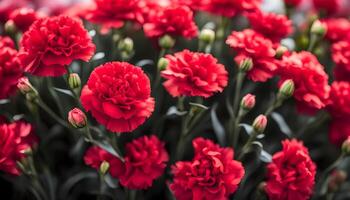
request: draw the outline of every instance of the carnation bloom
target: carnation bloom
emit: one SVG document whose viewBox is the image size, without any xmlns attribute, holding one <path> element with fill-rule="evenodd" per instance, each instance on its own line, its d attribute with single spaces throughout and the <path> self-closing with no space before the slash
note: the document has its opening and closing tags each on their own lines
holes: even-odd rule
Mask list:
<svg viewBox="0 0 350 200">
<path fill-rule="evenodd" d="M 88 11 L 85 17 L 89 22 L 97 23 L 102 25 L 104 31 L 110 28 L 119 28 L 123 26 L 125 21 L 129 21 L 142 23 L 143 19 L 142 10 L 140 4 L 141 0 L 94 0 L 94 5 L 92 9 Z"/>
<path fill-rule="evenodd" d="M 167 153 L 164 147 L 164 143 L 159 140 L 156 136 L 152 135 L 153 136 L 144 136 L 134 140 L 126 145 L 126 153 L 123 162 L 109 153 L 97 147 L 93 147 L 88 150 L 84 158 L 85 163 L 98 170 L 103 161 L 107 161 L 110 166 L 110 174 L 119 180 L 122 185 L 130 189 L 145 189 L 152 186 L 152 182 L 163 174 L 167 162 L 169 158 Z"/>
<path fill-rule="evenodd" d="M 250 29 L 247 29 L 240 32 L 233 31 L 226 41 L 229 46 L 234 49 L 237 54 L 234 60 L 238 63 L 247 58 L 251 58 L 253 62 L 253 68 L 247 74 L 250 79 L 256 82 L 264 82 L 268 79 L 274 76 L 277 69 L 277 65 L 274 57 L 276 53 L 274 49 L 271 41 L 255 31 Z"/>
<path fill-rule="evenodd" d="M 172 168 L 172 172 L 174 176 L 173 181 L 169 186 L 178 200 L 210 200 L 214 199 L 221 200 L 225 200 L 236 191 L 244 175 L 244 168 L 240 162 L 233 160 L 234 156 L 233 148 L 222 148 L 215 144 L 210 140 L 200 138 L 196 138 L 193 142 L 193 146 L 195 151 L 195 155 L 192 161 L 178 161 Z"/>
<path fill-rule="evenodd" d="M 262 34 L 266 37 L 271 39 L 272 41 L 277 42 L 289 35 L 292 31 L 292 22 L 284 15 L 280 15 L 273 13 L 266 13 L 259 11 L 247 15 L 250 22 L 252 28 L 256 31 Z"/>
<path fill-rule="evenodd" d="M 198 33 L 197 27 L 194 21 L 193 14 L 189 7 L 185 6 L 181 6 L 175 5 L 176 6 L 163 7 L 159 7 L 157 11 L 152 13 L 148 16 L 148 20 L 143 26 L 144 31 L 147 37 L 154 38 L 159 38 L 167 34 L 173 36 L 180 36 L 184 37 L 188 39 L 195 37 Z"/>
<path fill-rule="evenodd" d="M 95 46 L 92 42 L 92 40 L 87 31 L 85 30 L 81 21 L 77 19 L 66 16 L 56 16 L 58 17 L 53 17 L 37 20 L 23 36 L 21 40 L 21 46 L 19 56 L 25 71 L 34 75 L 41 76 L 59 76 L 65 74 L 67 71 L 67 66 L 72 63 L 73 60 L 79 59 L 84 61 L 88 61 L 94 53 L 95 49 Z"/>
<path fill-rule="evenodd" d="M 164 86 L 169 93 L 174 97 L 185 96 L 199 96 L 207 98 L 211 96 L 216 92 L 222 92 L 228 81 L 228 74 L 223 65 L 218 63 L 216 58 L 215 58 L 210 54 L 191 52 L 185 49 L 184 51 L 176 53 L 173 55 L 167 55 L 166 58 L 169 63 L 167 66 L 166 70 L 161 72 L 161 76 L 165 78 Z"/>
<path fill-rule="evenodd" d="M 305 51 L 303 51 L 298 53 L 294 52 L 289 55 L 283 56 L 280 69 L 279 70 L 279 74 L 281 78 L 280 84 L 288 79 L 292 79 L 295 85 L 295 90 L 293 95 L 297 102 L 298 109 L 302 112 L 311 114 L 320 109 L 325 108 L 329 95 L 330 87 L 328 84 L 328 76 L 324 70 L 323 66 L 319 63 L 316 57 L 312 54 Z"/>
<path fill-rule="evenodd" d="M 303 146 L 302 142 L 292 139 L 294 140 L 284 140 L 282 143 L 283 147 L 282 151 L 278 152 L 273 155 L 272 163 L 267 166 L 267 177 L 266 186 L 265 190 L 270 200 L 307 200 L 312 193 L 315 181 L 316 166 L 311 159 L 308 152 L 307 148 Z"/>
<path fill-rule="evenodd" d="M 323 21 L 323 22 L 326 26 L 327 27 L 326 38 L 332 42 L 335 42 L 340 41 L 346 38 L 350 33 L 350 22 L 348 19 L 344 18 L 330 18 Z"/>
<path fill-rule="evenodd" d="M 337 117 L 333 118 L 330 123 L 329 128 L 329 139 L 331 143 L 337 145 L 337 146 L 341 146 L 344 141 L 350 136 L 350 117 L 348 116 L 344 117 L 338 118 Z"/>
<path fill-rule="evenodd" d="M 297 6 L 304 0 L 284 0 L 285 4 L 289 6 Z"/>
<path fill-rule="evenodd" d="M 131 132 L 143 123 L 152 113 L 154 109 L 154 99 L 150 95 L 151 91 L 149 78 L 146 75 L 141 68 L 137 67 L 125 62 L 109 62 L 98 67 L 93 70 L 87 83 L 82 90 L 81 97 L 81 101 L 83 106 L 86 110 L 91 112 L 92 116 L 109 130 L 115 132 Z"/>
<path fill-rule="evenodd" d="M 1 37 L 0 35 L 0 99 L 8 98 L 11 95 L 16 91 L 18 81 L 23 75 L 23 71 L 21 67 L 20 62 L 17 56 L 18 52 L 14 49 L 14 44 L 10 38 L 8 37 Z"/>
<path fill-rule="evenodd" d="M 313 0 L 313 2 L 314 8 L 322 12 L 325 12 L 327 14 L 333 14 L 339 11 L 341 2 L 341 0 Z"/>
<path fill-rule="evenodd" d="M 18 29 L 19 29 L 23 32 L 27 31 L 32 24 L 33 22 L 42 17 L 39 13 L 35 12 L 33 9 L 27 8 L 21 8 L 17 9 L 10 13 L 9 20 L 12 20 Z"/>
<path fill-rule="evenodd" d="M 17 162 L 26 157 L 24 151 L 32 147 L 36 143 L 37 139 L 33 132 L 33 127 L 29 124 L 21 121 L 17 121 L 9 124 L 5 123 L 0 123 L 0 170 L 1 170 L 13 175 L 20 175 L 20 171 L 17 167 Z"/>
<path fill-rule="evenodd" d="M 261 2 L 261 0 L 210 0 L 206 1 L 203 1 L 202 9 L 206 11 L 214 14 L 223 16 L 228 17 L 232 17 L 238 13 L 247 11 L 248 12 L 258 10 Z"/>
<path fill-rule="evenodd" d="M 349 39 L 340 41 L 333 44 L 332 47 L 332 58 L 335 63 L 339 66 L 341 66 L 348 71 L 350 71 L 350 36 Z"/>
</svg>

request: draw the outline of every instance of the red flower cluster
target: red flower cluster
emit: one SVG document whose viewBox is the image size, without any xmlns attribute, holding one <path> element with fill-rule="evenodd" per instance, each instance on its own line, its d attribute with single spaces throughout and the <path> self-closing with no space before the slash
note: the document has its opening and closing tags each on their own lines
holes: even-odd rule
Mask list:
<svg viewBox="0 0 350 200">
<path fill-rule="evenodd" d="M 140 3 L 140 0 L 94 0 L 94 4 L 93 8 L 86 13 L 85 18 L 90 22 L 102 24 L 103 32 L 105 32 L 111 28 L 119 28 L 123 26 L 125 21 L 130 21 L 134 22 L 143 23 L 143 18 L 142 11 Z"/>
<path fill-rule="evenodd" d="M 284 81 L 288 79 L 292 79 L 295 85 L 294 97 L 297 101 L 298 110 L 304 113 L 312 114 L 316 111 L 325 107 L 329 96 L 330 87 L 328 84 L 328 76 L 323 67 L 318 61 L 316 57 L 312 54 L 305 51 L 303 51 L 298 53 L 294 52 L 289 55 L 285 55 L 282 59 L 281 66 L 279 70 L 279 74 L 281 78 L 280 85 Z"/>
<path fill-rule="evenodd" d="M 348 19 L 342 18 L 330 18 L 323 21 L 327 28 L 326 38 L 332 42 L 337 42 L 347 38 L 350 34 L 350 22 Z"/>
<path fill-rule="evenodd" d="M 203 1 L 202 4 L 201 9 L 203 10 L 214 14 L 223 16 L 228 17 L 232 17 L 236 15 L 237 13 L 246 12 L 250 12 L 258 10 L 261 3 L 261 0 L 210 0 L 206 1 Z"/>
<path fill-rule="evenodd" d="M 88 61 L 94 53 L 95 47 L 90 36 L 88 34 L 87 30 L 85 30 L 81 21 L 77 19 L 65 16 L 59 16 L 36 20 L 27 32 L 25 32 L 21 40 L 21 46 L 19 56 L 25 71 L 37 76 L 59 76 L 65 74 L 67 71 L 67 66 L 74 60 L 79 59 L 84 61 Z"/>
<path fill-rule="evenodd" d="M 330 102 L 327 108 L 331 115 L 332 119 L 330 126 L 330 130 L 329 134 L 330 140 L 333 144 L 341 145 L 344 140 L 350 135 L 350 104 L 349 106 L 350 98 L 350 82 L 336 82 L 338 81 L 332 83 L 331 88 L 330 96 L 329 100 Z"/>
<path fill-rule="evenodd" d="M 341 3 L 341 0 L 313 0 L 313 2 L 314 8 L 320 11 L 330 15 L 331 14 L 333 14 L 339 11 Z"/>
<path fill-rule="evenodd" d="M 199 96 L 207 98 L 211 96 L 216 92 L 222 92 L 228 81 L 228 73 L 223 65 L 218 63 L 216 58 L 215 58 L 210 54 L 191 52 L 185 49 L 184 51 L 176 53 L 173 55 L 167 55 L 166 58 L 169 62 L 167 69 L 161 72 L 162 77 L 168 80 L 164 81 L 164 86 L 169 93 L 174 97 L 185 96 Z"/>
<path fill-rule="evenodd" d="M 345 40 L 340 41 L 333 44 L 332 47 L 332 56 L 334 63 L 335 61 L 336 66 L 334 70 L 334 73 L 337 80 L 350 81 L 350 34 L 349 37 Z"/>
<path fill-rule="evenodd" d="M 273 13 L 265 13 L 260 11 L 248 14 L 248 18 L 250 22 L 251 27 L 256 31 L 262 34 L 266 37 L 270 39 L 274 42 L 278 42 L 282 39 L 289 35 L 292 31 L 292 22 L 284 15 L 280 15 Z"/>
<path fill-rule="evenodd" d="M 10 13 L 9 20 L 12 20 L 17 28 L 21 31 L 23 32 L 27 31 L 32 24 L 37 20 L 42 17 L 39 13 L 35 12 L 33 9 L 25 8 L 21 8 L 17 9 Z"/>
<path fill-rule="evenodd" d="M 284 0 L 285 4 L 289 6 L 297 6 L 304 0 Z"/>
<path fill-rule="evenodd" d="M 268 39 L 251 29 L 247 29 L 240 32 L 233 31 L 231 35 L 227 38 L 226 43 L 227 44 L 236 51 L 237 55 L 234 60 L 238 63 L 247 58 L 251 58 L 253 61 L 253 68 L 247 74 L 250 79 L 256 82 L 264 82 L 268 79 L 274 76 L 276 71 L 278 67 L 274 58 L 276 53 L 273 47 L 273 43 Z"/>
<path fill-rule="evenodd" d="M 163 36 L 167 34 L 174 36 L 182 36 L 188 39 L 192 38 L 196 36 L 198 32 L 197 27 L 194 21 L 193 14 L 189 7 L 185 6 L 176 6 L 162 7 L 160 6 L 156 12 L 151 12 L 147 20 L 148 20 L 143 26 L 144 31 L 146 36 L 152 38 L 158 38 Z"/>
<path fill-rule="evenodd" d="M 81 101 L 83 106 L 86 110 L 91 112 L 98 122 L 106 126 L 107 129 L 114 132 L 131 132 L 143 123 L 152 113 L 154 109 L 154 99 L 150 95 L 151 91 L 150 82 L 148 78 L 141 69 L 126 62 L 109 62 L 111 63 L 106 63 L 94 69 L 87 83 L 84 87 L 81 94 Z"/>
<path fill-rule="evenodd" d="M 196 138 L 193 142 L 193 144 L 195 155 L 192 161 L 178 161 L 172 168 L 172 172 L 174 176 L 173 183 L 169 184 L 171 189 L 178 200 L 209 200 L 213 199 L 220 200 L 225 200 L 236 191 L 240 182 L 244 175 L 244 168 L 240 162 L 233 160 L 234 156 L 233 148 L 222 148 L 215 144 L 210 140 L 200 138 Z"/>
<path fill-rule="evenodd" d="M 18 53 L 12 40 L 8 37 L 1 37 L 0 35 L 0 99 L 8 98 L 11 95 L 16 91 L 18 79 L 22 77 L 23 75 L 23 71 L 19 61 L 18 56 L 17 58 Z"/>
<path fill-rule="evenodd" d="M 316 166 L 311 159 L 308 152 L 307 148 L 303 146 L 302 142 L 298 142 L 298 141 L 294 139 L 292 140 L 286 140 L 282 142 L 283 147 L 282 151 L 278 152 L 273 155 L 273 159 L 271 163 L 267 166 L 267 182 L 265 190 L 270 200 L 307 200 L 312 193 L 315 179 L 316 170 Z"/>
<path fill-rule="evenodd" d="M 91 147 L 87 152 L 84 158 L 86 164 L 98 170 L 103 161 L 107 161 L 110 166 L 110 173 L 113 177 L 118 178 L 121 184 L 122 185 L 130 189 L 145 189 L 151 187 L 153 181 L 162 175 L 168 160 L 168 155 L 164 147 L 164 143 L 162 142 L 156 137 L 152 135 L 151 137 L 144 136 L 134 140 L 126 145 L 126 154 L 123 162 L 109 153 L 97 147 Z"/>
<path fill-rule="evenodd" d="M 9 124 L 4 123 L 0 124 L 0 170 L 4 171 L 13 175 L 18 175 L 21 173 L 17 166 L 17 162 L 26 157 L 24 151 L 32 147 L 37 141 L 37 139 L 33 132 L 33 127 L 29 124 L 21 121 L 17 121 Z"/>
</svg>

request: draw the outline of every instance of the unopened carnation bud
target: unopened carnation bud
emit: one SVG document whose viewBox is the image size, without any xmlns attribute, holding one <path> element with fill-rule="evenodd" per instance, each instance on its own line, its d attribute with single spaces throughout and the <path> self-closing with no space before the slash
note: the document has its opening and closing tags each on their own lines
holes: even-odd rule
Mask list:
<svg viewBox="0 0 350 200">
<path fill-rule="evenodd" d="M 207 44 L 210 44 L 214 42 L 215 38 L 215 32 L 213 30 L 209 29 L 204 29 L 200 32 L 199 39 L 199 40 Z"/>
<path fill-rule="evenodd" d="M 256 102 L 255 99 L 255 95 L 249 94 L 245 95 L 242 99 L 241 104 L 241 108 L 245 110 L 250 110 L 254 107 Z"/>
<path fill-rule="evenodd" d="M 254 121 L 252 125 L 255 132 L 256 131 L 258 133 L 263 133 L 267 125 L 267 119 L 265 115 L 259 115 Z"/>
<path fill-rule="evenodd" d="M 258 186 L 258 191 L 261 193 L 265 193 L 266 185 L 267 185 L 266 182 L 261 182 Z"/>
<path fill-rule="evenodd" d="M 108 171 L 110 167 L 110 165 L 107 161 L 103 161 L 100 165 L 99 172 L 100 170 L 100 174 L 105 175 Z"/>
<path fill-rule="evenodd" d="M 17 28 L 13 20 L 9 20 L 5 23 L 4 28 L 4 29 L 6 33 L 11 35 L 16 33 L 17 32 Z"/>
<path fill-rule="evenodd" d="M 170 36 L 168 35 L 166 35 L 162 37 L 159 40 L 159 46 L 164 49 L 168 49 L 172 48 L 175 44 L 175 39 L 174 39 Z"/>
<path fill-rule="evenodd" d="M 280 46 L 276 49 L 276 53 L 275 57 L 278 59 L 281 59 L 284 54 L 284 53 L 288 51 L 288 48 L 284 46 L 280 45 L 282 46 Z"/>
<path fill-rule="evenodd" d="M 84 112 L 77 108 L 73 108 L 68 114 L 68 120 L 71 125 L 76 128 L 82 128 L 86 126 L 87 124 L 87 118 Z"/>
<path fill-rule="evenodd" d="M 119 42 L 118 47 L 119 50 L 122 51 L 129 53 L 133 51 L 134 45 L 133 40 L 131 38 L 127 37 L 128 38 L 125 38 Z"/>
<path fill-rule="evenodd" d="M 327 29 L 326 25 L 321 22 L 322 21 L 316 20 L 315 20 L 312 25 L 310 30 L 311 34 L 314 34 L 319 36 L 322 37 L 326 34 L 327 30 Z"/>
<path fill-rule="evenodd" d="M 19 89 L 21 93 L 25 94 L 31 92 L 33 89 L 33 87 L 29 81 L 30 80 L 26 77 L 23 77 L 19 79 L 17 84 L 17 88 Z"/>
<path fill-rule="evenodd" d="M 81 80 L 78 74 L 76 73 L 71 73 L 70 75 L 69 73 L 68 81 L 69 87 L 74 90 L 75 89 L 79 89 L 81 86 Z"/>
<path fill-rule="evenodd" d="M 347 173 L 345 171 L 341 170 L 336 170 L 332 172 L 329 178 L 328 187 L 329 191 L 334 192 L 338 191 L 342 184 L 346 181 L 347 177 Z"/>
<path fill-rule="evenodd" d="M 161 57 L 163 58 L 160 58 L 157 64 L 158 70 L 161 71 L 166 69 L 169 63 L 169 61 L 165 58 Z"/>
<path fill-rule="evenodd" d="M 288 98 L 292 96 L 294 92 L 295 88 L 295 84 L 294 84 L 293 80 L 289 79 L 287 80 L 285 80 L 282 84 L 279 89 L 279 94 L 284 98 Z"/>
<path fill-rule="evenodd" d="M 342 150 L 343 154 L 346 154 L 344 155 L 349 156 L 350 154 L 350 136 L 343 142 L 342 146 Z"/>
<path fill-rule="evenodd" d="M 243 72 L 247 72 L 251 70 L 253 67 L 253 62 L 251 58 L 246 58 L 240 62 L 239 65 L 239 70 Z"/>
</svg>

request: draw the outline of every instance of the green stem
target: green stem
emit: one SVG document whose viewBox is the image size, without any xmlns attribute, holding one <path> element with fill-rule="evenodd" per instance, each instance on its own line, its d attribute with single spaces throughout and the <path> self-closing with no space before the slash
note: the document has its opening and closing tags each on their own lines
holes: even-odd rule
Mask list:
<svg viewBox="0 0 350 200">
<path fill-rule="evenodd" d="M 67 122 L 63 120 L 53 111 L 40 99 L 42 98 L 39 98 L 38 101 L 35 101 L 36 104 L 46 112 L 54 119 L 60 124 L 65 127 L 69 129 L 70 128 Z"/>
<path fill-rule="evenodd" d="M 311 34 L 309 44 L 307 51 L 312 52 L 313 52 L 314 49 L 317 43 L 318 39 L 318 38 L 315 34 Z"/>
<path fill-rule="evenodd" d="M 259 133 L 254 130 L 252 130 L 252 131 L 249 138 L 248 139 L 244 146 L 243 146 L 241 151 L 238 157 L 238 160 L 242 160 L 242 159 L 244 156 L 249 150 L 251 145 L 256 138 Z"/>
<path fill-rule="evenodd" d="M 242 118 L 244 115 L 243 111 L 240 108 L 240 110 L 237 117 L 236 117 L 234 122 L 233 139 L 232 147 L 235 148 L 237 147 L 237 144 L 239 139 L 239 135 L 240 129 L 239 124 L 242 119 Z"/>
<path fill-rule="evenodd" d="M 128 198 L 126 199 L 131 200 L 136 200 L 137 194 L 137 190 L 134 190 L 128 189 L 128 196 L 127 194 Z"/>
<path fill-rule="evenodd" d="M 104 182 L 104 175 L 100 173 L 99 174 L 99 178 L 100 184 L 99 191 L 98 195 L 97 200 L 103 200 L 104 198 L 103 192 Z"/>
<path fill-rule="evenodd" d="M 60 116 L 63 117 L 64 115 L 62 104 L 59 99 L 59 97 L 56 91 L 55 91 L 53 82 L 51 78 L 47 78 L 48 89 L 56 104 L 59 110 Z"/>
<path fill-rule="evenodd" d="M 270 115 L 274 110 L 282 105 L 283 101 L 283 99 L 278 95 L 275 99 L 274 101 L 269 107 L 264 114 L 266 117 Z"/>
</svg>

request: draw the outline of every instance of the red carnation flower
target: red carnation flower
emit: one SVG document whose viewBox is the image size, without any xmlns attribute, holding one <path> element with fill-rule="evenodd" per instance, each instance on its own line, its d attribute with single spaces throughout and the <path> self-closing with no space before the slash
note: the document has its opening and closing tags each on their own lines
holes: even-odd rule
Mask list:
<svg viewBox="0 0 350 200">
<path fill-rule="evenodd" d="M 307 200 L 312 193 L 315 180 L 316 166 L 311 159 L 308 152 L 307 148 L 303 146 L 302 142 L 292 139 L 294 140 L 284 140 L 282 143 L 283 147 L 282 151 L 278 152 L 273 155 L 272 163 L 267 166 L 267 180 L 265 189 L 268 196 L 270 200 Z"/>
<path fill-rule="evenodd" d="M 289 6 L 297 6 L 303 1 L 301 0 L 284 0 L 285 4 Z"/>
<path fill-rule="evenodd" d="M 23 71 L 21 67 L 20 62 L 17 56 L 18 52 L 13 48 L 14 44 L 10 38 L 6 37 L 0 37 L 0 99 L 4 99 L 9 97 L 10 96 L 16 91 L 17 87 L 18 80 L 23 76 Z"/>
<path fill-rule="evenodd" d="M 173 183 L 169 184 L 171 189 L 178 200 L 212 200 L 210 199 L 224 200 L 228 199 L 229 195 L 233 194 L 237 189 L 244 175 L 244 168 L 240 162 L 233 160 L 234 156 L 233 148 L 222 148 L 215 144 L 209 140 L 201 138 L 193 139 L 193 146 L 195 150 L 195 155 L 192 161 L 178 161 L 172 168 L 172 172 L 174 176 Z"/>
<path fill-rule="evenodd" d="M 261 2 L 261 0 L 210 0 L 205 3 L 203 3 L 202 9 L 206 11 L 214 14 L 223 16 L 228 17 L 232 17 L 238 13 L 245 12 L 249 12 L 258 10 Z"/>
<path fill-rule="evenodd" d="M 276 53 L 274 49 L 271 41 L 255 31 L 250 29 L 245 30 L 240 32 L 233 31 L 231 35 L 227 38 L 226 43 L 227 44 L 236 51 L 237 55 L 234 60 L 238 63 L 247 58 L 251 58 L 253 61 L 253 68 L 247 74 L 250 79 L 256 82 L 264 82 L 268 79 L 274 76 L 277 69 L 277 65 L 274 57 Z"/>
<path fill-rule="evenodd" d="M 338 42 L 333 44 L 332 47 L 332 57 L 334 62 L 338 65 L 344 66 L 346 69 L 350 71 L 350 38 L 347 40 L 340 41 Z"/>
<path fill-rule="evenodd" d="M 320 11 L 330 15 L 331 14 L 333 14 L 339 11 L 341 3 L 341 0 L 313 0 L 313 2 L 314 8 Z"/>
<path fill-rule="evenodd" d="M 345 116 L 347 117 L 342 117 L 338 118 L 336 117 L 331 120 L 329 130 L 329 136 L 330 142 L 338 146 L 341 146 L 344 141 L 350 136 L 350 120 L 349 116 Z"/>
<path fill-rule="evenodd" d="M 143 21 L 142 8 L 141 10 L 140 0 L 94 0 L 95 5 L 93 7 L 90 11 L 88 11 L 85 17 L 88 20 L 94 23 L 102 24 L 103 29 L 102 31 L 104 32 L 110 28 L 119 28 L 123 26 L 125 21 L 129 21 L 142 23 Z"/>
<path fill-rule="evenodd" d="M 332 83 L 329 98 L 329 104 L 327 107 L 328 111 L 331 113 L 332 117 L 346 117 L 350 118 L 350 103 L 349 105 L 350 99 L 350 83 L 348 82 L 342 81 L 338 82 L 336 81 Z"/>
<path fill-rule="evenodd" d="M 154 109 L 154 99 L 150 95 L 151 91 L 150 86 L 150 82 L 147 76 L 141 69 L 126 62 L 109 62 L 111 63 L 106 63 L 94 69 L 87 83 L 84 87 L 81 94 L 81 100 L 82 104 L 86 110 L 91 112 L 98 122 L 104 125 L 109 130 L 115 132 L 131 132 L 143 123 L 152 113 Z"/>
<path fill-rule="evenodd" d="M 297 102 L 298 109 L 302 112 L 311 114 L 320 109 L 326 107 L 326 102 L 329 96 L 330 87 L 328 84 L 328 76 L 324 70 L 323 66 L 320 64 L 315 56 L 308 52 L 304 51 L 298 53 L 294 52 L 289 55 L 284 56 L 282 60 L 280 69 L 279 74 L 281 77 L 280 84 L 284 81 L 288 79 L 292 79 L 295 85 L 295 91 L 293 95 Z"/>
<path fill-rule="evenodd" d="M 79 59 L 84 61 L 88 61 L 94 53 L 95 47 L 90 36 L 88 34 L 87 30 L 85 30 L 81 21 L 77 19 L 65 16 L 59 16 L 36 20 L 28 31 L 24 33 L 22 40 L 21 38 L 20 58 L 25 71 L 37 76 L 59 76 L 65 74 L 67 71 L 67 66 L 72 63 L 73 60 Z"/>
<path fill-rule="evenodd" d="M 147 37 L 154 38 L 158 38 L 163 36 L 167 34 L 174 36 L 180 36 L 184 37 L 188 39 L 192 38 L 196 36 L 198 32 L 197 27 L 194 21 L 193 16 L 193 12 L 186 6 L 172 6 L 168 7 L 160 7 L 156 12 L 150 13 L 153 15 L 148 16 L 148 20 L 143 26 L 144 31 Z"/>
<path fill-rule="evenodd" d="M 183 5 L 187 6 L 193 10 L 195 11 L 200 10 L 202 10 L 204 4 L 209 3 L 204 0 L 173 0 L 172 3 L 176 3 L 178 5 Z"/>
<path fill-rule="evenodd" d="M 270 39 L 275 42 L 279 42 L 282 39 L 289 35 L 292 31 L 292 22 L 284 15 L 280 15 L 273 13 L 264 13 L 260 11 L 259 11 L 249 14 L 248 13 L 248 18 L 253 29 L 258 32 L 262 34 L 266 37 Z"/>
<path fill-rule="evenodd" d="M 344 39 L 349 35 L 350 31 L 350 22 L 348 19 L 342 18 L 331 18 L 323 21 L 324 24 L 325 22 L 327 29 L 326 38 L 332 42 L 336 42 L 340 41 Z"/>
<path fill-rule="evenodd" d="M 169 62 L 167 69 L 161 72 L 161 76 L 168 80 L 164 81 L 164 86 L 169 93 L 174 97 L 185 96 L 199 96 L 207 98 L 211 96 L 216 92 L 222 92 L 228 81 L 228 74 L 224 66 L 218 63 L 216 58 L 215 58 L 210 54 L 191 52 L 185 49 L 184 51 L 176 53 L 173 55 L 167 55 L 166 58 Z"/>
<path fill-rule="evenodd" d="M 93 147 L 88 150 L 84 158 L 85 163 L 98 170 L 103 161 L 107 161 L 110 165 L 110 172 L 113 177 L 118 178 L 121 184 L 122 185 L 130 189 L 145 189 L 152 186 L 152 182 L 163 174 L 167 162 L 169 158 L 167 153 L 164 147 L 164 143 L 159 140 L 156 136 L 144 136 L 134 140 L 126 145 L 126 154 L 123 162 L 109 153 L 97 147 Z"/>
<path fill-rule="evenodd" d="M 33 9 L 27 8 L 21 8 L 17 9 L 10 13 L 9 20 L 12 20 L 16 26 L 18 28 L 23 32 L 27 31 L 29 28 L 33 23 L 33 22 L 42 17 L 39 13 L 35 12 Z"/>
<path fill-rule="evenodd" d="M 27 149 L 32 147 L 36 143 L 37 139 L 33 132 L 33 128 L 30 124 L 20 121 L 8 124 L 4 123 L 0 124 L 0 170 L 1 170 L 13 175 L 20 175 L 20 171 L 17 167 L 17 162 L 26 157 L 25 153 L 24 153 Z"/>
</svg>

